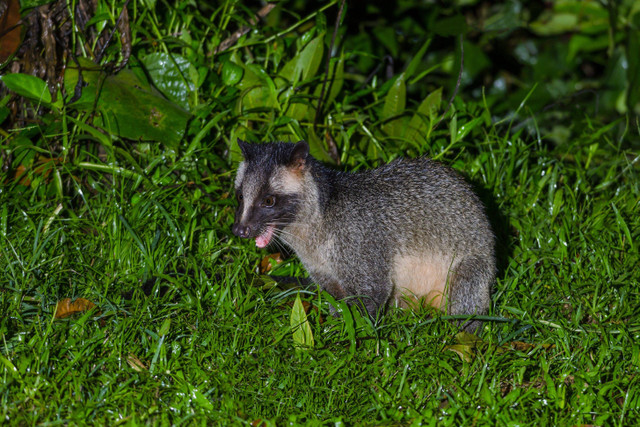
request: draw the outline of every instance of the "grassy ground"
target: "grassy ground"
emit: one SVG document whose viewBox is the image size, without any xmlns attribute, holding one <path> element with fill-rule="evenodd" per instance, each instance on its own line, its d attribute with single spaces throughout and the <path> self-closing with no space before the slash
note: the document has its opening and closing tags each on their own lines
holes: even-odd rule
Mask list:
<svg viewBox="0 0 640 427">
<path fill-rule="evenodd" d="M 469 30 L 462 89 L 448 114 L 444 110 L 457 78 L 457 33 L 433 39 L 410 21 L 411 9 L 396 21 L 420 32 L 401 40 L 390 27 L 376 35 L 381 42 L 353 32 L 388 18 L 373 10 L 374 20 L 352 22 L 334 66 L 345 86 L 333 85 L 316 135 L 312 125 L 326 56 L 326 19 L 320 12 L 271 13 L 264 31 L 252 31 L 227 53 L 211 55 L 218 43 L 251 17 L 249 8 L 232 2 L 199 9 L 183 2 L 165 12 L 131 3 L 132 55 L 128 68 L 147 78 L 170 101 L 189 109 L 187 130 L 169 129 L 173 143 L 134 143 L 138 122 L 128 134 L 106 134 L 91 101 L 75 108 L 69 99 L 20 128 L 0 129 L 3 169 L 0 176 L 0 387 L 0 423 L 19 425 L 52 424 L 260 424 L 519 425 L 640 425 L 640 165 L 638 116 L 618 114 L 627 85 L 623 47 L 637 46 L 618 38 L 610 60 L 592 59 L 599 73 L 610 62 L 612 84 L 589 81 L 580 98 L 602 89 L 602 104 L 572 101 L 580 64 L 555 64 L 567 53 L 545 32 L 539 56 L 520 77 L 503 79 L 506 72 L 489 70 L 485 36 Z M 325 145 L 328 135 L 335 139 L 336 155 L 348 169 L 366 168 L 401 155 L 428 155 L 459 170 L 473 183 L 486 204 L 499 239 L 500 269 L 481 342 L 458 334 L 451 322 L 437 313 L 391 310 L 375 322 L 351 309 L 338 318 L 329 315 L 328 294 L 276 286 L 257 272 L 266 252 L 231 235 L 235 136 L 256 140 L 307 139 L 316 147 Z M 297 294 L 306 302 L 315 348 L 296 348 L 290 324 Z M 452 15 L 459 23 L 485 12 L 463 14 L 428 4 L 432 23 Z M 305 273 L 296 258 L 286 259 L 271 273 L 304 277 Z M 382 49 L 398 49 L 393 79 L 374 63 L 390 53 Z M 514 33 L 528 55 L 537 52 L 529 34 Z M 471 90 L 481 73 L 496 75 L 495 83 Z M 581 55 L 604 55 L 607 43 L 583 50 Z M 38 85 L 20 93 L 28 99 L 38 99 L 43 91 Z M 101 11 L 115 23 L 120 11 L 105 5 Z M 418 123 L 414 137 L 407 138 L 407 124 Z M 161 55 L 175 53 L 183 69 Z M 65 303 L 72 316 L 55 316 Z M 86 71 L 85 80 L 94 86 L 99 79 Z M 554 81 L 532 89 L 536 79 Z M 137 90 L 145 84 L 126 77 Z M 486 32 L 500 43 L 502 34 Z M 118 87 L 113 79 L 103 89 Z"/>
<path fill-rule="evenodd" d="M 181 174 L 177 184 L 157 184 L 154 191 L 141 191 L 142 183 L 120 176 L 76 170 L 94 181 L 58 203 L 43 201 L 23 186 L 9 185 L 2 189 L 1 227 L 0 356 L 0 419 L 15 424 L 217 421 L 242 423 L 260 420 L 303 422 L 312 420 L 459 425 L 494 423 L 504 424 L 627 425 L 639 422 L 640 308 L 638 256 L 640 183 L 637 154 L 621 151 L 618 141 L 595 137 L 599 129 L 585 129 L 583 138 L 561 148 L 526 141 L 494 126 L 475 150 L 460 149 L 452 163 L 483 190 L 501 240 L 502 267 L 495 289 L 491 321 L 484 330 L 484 343 L 473 345 L 456 338 L 456 329 L 432 313 L 390 312 L 376 324 L 353 313 L 338 319 L 328 316 L 326 295 L 306 291 L 302 297 L 315 307 L 308 313 L 317 348 L 307 351 L 296 350 L 289 325 L 295 291 L 261 286 L 253 272 L 263 255 L 251 242 L 234 239 L 229 230 L 232 220 L 231 171 L 205 170 L 176 163 L 172 171 Z M 57 302 L 67 297 L 88 299 L 98 308 L 64 319 L 53 318 Z M 288 260 L 276 271 L 281 274 L 305 274 L 295 260 Z M 145 280 L 161 276 L 152 288 L 149 297 L 143 293 Z M 202 150 L 202 168 L 217 163 Z M 151 163 L 163 152 L 154 147 L 147 154 Z M 454 350 L 472 352 L 467 361 Z"/>
</svg>

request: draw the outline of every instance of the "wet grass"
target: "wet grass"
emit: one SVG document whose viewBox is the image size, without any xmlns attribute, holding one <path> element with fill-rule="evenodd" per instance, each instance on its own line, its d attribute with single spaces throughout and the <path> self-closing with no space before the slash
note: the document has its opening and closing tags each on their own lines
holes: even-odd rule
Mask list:
<svg viewBox="0 0 640 427">
<path fill-rule="evenodd" d="M 0 420 L 12 424 L 250 423 L 259 420 L 272 424 L 316 422 L 463 425 L 582 425 L 631 425 L 640 422 L 640 291 L 639 246 L 640 236 L 640 164 L 637 153 L 622 141 L 587 126 L 581 139 L 559 146 L 523 138 L 500 127 L 488 127 L 484 140 L 454 147 L 442 160 L 462 171 L 478 187 L 489 207 L 500 239 L 501 269 L 494 291 L 492 310 L 480 344 L 463 342 L 449 322 L 430 313 L 390 311 L 378 323 L 361 317 L 355 310 L 338 319 L 328 315 L 327 295 L 310 290 L 301 295 L 314 307 L 308 313 L 317 348 L 305 352 L 295 349 L 289 318 L 296 291 L 265 286 L 256 278 L 255 269 L 265 253 L 231 235 L 233 203 L 230 197 L 232 171 L 221 168 L 212 142 L 201 147 L 199 167 L 171 161 L 149 182 L 69 165 L 68 173 L 79 178 L 71 196 L 51 200 L 41 195 L 46 182 L 25 186 L 13 181 L 0 191 Z M 64 298 L 81 298 L 94 302 L 97 308 L 62 319 L 54 319 L 56 304 Z M 288 259 L 276 271 L 280 274 L 305 275 L 296 259 Z M 162 163 L 162 147 L 151 147 L 146 161 Z M 467 361 L 451 348 L 472 352 Z M 443 147 L 430 146 L 431 155 Z"/>
</svg>

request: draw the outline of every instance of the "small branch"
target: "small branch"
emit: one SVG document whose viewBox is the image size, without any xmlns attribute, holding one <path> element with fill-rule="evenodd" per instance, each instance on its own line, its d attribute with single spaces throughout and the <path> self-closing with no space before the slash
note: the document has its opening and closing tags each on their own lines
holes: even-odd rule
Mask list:
<svg viewBox="0 0 640 427">
<path fill-rule="evenodd" d="M 268 3 L 258 11 L 256 15 L 248 21 L 249 25 L 242 27 L 236 31 L 230 36 L 217 46 L 215 53 L 216 54 L 220 53 L 228 49 L 236 43 L 239 39 L 241 37 L 251 30 L 251 27 L 256 25 L 259 19 L 264 19 L 277 4 L 275 3 Z"/>
<path fill-rule="evenodd" d="M 337 15 L 331 42 L 327 55 L 325 75 L 323 81 L 322 87 L 318 103 L 314 120 L 314 131 L 316 131 L 322 108 L 328 79 L 330 70 L 330 61 L 336 38 L 340 22 L 342 18 L 345 2 L 345 0 L 341 0 L 340 8 Z"/>
<path fill-rule="evenodd" d="M 115 25 L 102 47 L 96 56 L 95 63 L 99 64 L 116 31 L 122 26 L 123 19 L 126 19 L 128 27 L 128 15 L 127 8 L 130 0 L 126 0 L 119 15 Z M 123 46 L 124 51 L 123 54 L 123 63 L 120 68 L 123 68 L 128 60 L 129 54 L 125 53 L 128 49 L 130 54 L 130 47 Z"/>
</svg>

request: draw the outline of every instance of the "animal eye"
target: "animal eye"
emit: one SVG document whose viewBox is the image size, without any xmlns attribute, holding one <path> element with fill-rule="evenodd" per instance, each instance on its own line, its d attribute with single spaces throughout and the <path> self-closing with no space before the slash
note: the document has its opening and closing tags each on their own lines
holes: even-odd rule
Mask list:
<svg viewBox="0 0 640 427">
<path fill-rule="evenodd" d="M 243 200 L 243 196 L 242 193 L 237 193 L 237 198 L 239 201 Z"/>
<path fill-rule="evenodd" d="M 275 197 L 273 196 L 266 196 L 263 201 L 263 205 L 266 207 L 273 207 L 275 203 Z"/>
</svg>

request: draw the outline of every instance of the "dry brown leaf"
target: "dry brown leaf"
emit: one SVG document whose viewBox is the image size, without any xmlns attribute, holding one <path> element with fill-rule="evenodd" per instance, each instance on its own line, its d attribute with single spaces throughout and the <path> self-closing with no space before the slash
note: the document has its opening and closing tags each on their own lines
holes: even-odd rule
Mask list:
<svg viewBox="0 0 640 427">
<path fill-rule="evenodd" d="M 133 353 L 129 353 L 126 358 L 127 363 L 128 363 L 131 368 L 138 372 L 146 371 L 147 369 L 146 365 L 135 355 Z"/>
<path fill-rule="evenodd" d="M 306 315 L 309 315 L 312 310 L 314 314 L 314 315 L 318 316 L 318 320 L 320 324 L 324 324 L 324 318 L 321 314 L 317 306 L 315 306 L 311 303 L 305 300 L 301 301 Z M 290 301 L 285 304 L 286 307 L 291 307 L 292 309 L 294 305 L 294 301 Z"/>
<path fill-rule="evenodd" d="M 311 309 L 314 309 L 314 311 L 317 311 L 317 308 L 313 306 L 310 302 L 306 301 L 301 301 L 304 309 L 306 315 L 307 314 L 308 315 Z M 294 303 L 294 301 L 290 301 L 286 303 L 286 306 L 291 307 L 293 307 Z"/>
<path fill-rule="evenodd" d="M 549 350 L 555 348 L 555 345 L 551 344 L 547 344 L 527 343 L 519 341 L 514 341 L 506 344 L 504 347 L 509 347 L 513 350 L 526 352 L 533 350 L 537 348 L 541 348 L 545 350 Z"/>
<path fill-rule="evenodd" d="M 22 27 L 20 13 L 20 2 L 17 0 L 4 0 L 0 2 L 0 9 L 2 13 L 0 17 L 0 64 L 2 64 L 10 58 L 17 50 L 21 43 Z"/>
<path fill-rule="evenodd" d="M 473 360 L 476 351 L 483 351 L 488 348 L 495 348 L 497 352 L 502 353 L 510 351 L 516 351 L 529 352 L 535 349 L 540 348 L 547 351 L 556 347 L 551 344 L 547 344 L 527 343 L 519 341 L 508 342 L 501 346 L 496 347 L 487 343 L 480 338 L 472 334 L 465 332 L 461 332 L 456 335 L 456 344 L 447 346 L 446 349 L 454 352 L 459 355 L 462 360 L 469 362 Z"/>
<path fill-rule="evenodd" d="M 61 163 L 59 159 L 47 158 L 41 157 L 36 160 L 36 162 L 27 169 L 24 165 L 20 165 L 15 169 L 13 180 L 21 185 L 27 186 L 31 185 L 31 179 L 28 173 L 30 170 L 33 174 L 44 178 L 45 182 L 49 182 L 51 173 Z"/>
<path fill-rule="evenodd" d="M 473 360 L 474 352 L 474 347 L 470 345 L 458 344 L 453 345 L 445 346 L 446 350 L 452 351 L 457 354 L 462 360 L 466 362 L 470 362 Z"/>
<path fill-rule="evenodd" d="M 263 258 L 260 264 L 260 272 L 261 274 L 265 274 L 271 270 L 272 268 L 272 262 L 271 260 L 275 261 L 276 265 L 282 263 L 283 259 L 281 253 L 275 253 L 268 255 Z"/>
<path fill-rule="evenodd" d="M 448 350 L 455 352 L 463 361 L 470 362 L 474 359 L 475 351 L 479 350 L 478 347 L 483 347 L 486 343 L 480 338 L 473 334 L 463 331 L 456 334 L 456 340 L 457 344 L 449 345 L 445 347 Z"/>
<path fill-rule="evenodd" d="M 79 298 L 75 300 L 71 300 L 70 298 L 65 298 L 57 303 L 55 315 L 56 319 L 66 318 L 72 315 L 90 310 L 96 306 L 95 304 L 88 300 L 84 298 Z"/>
</svg>

